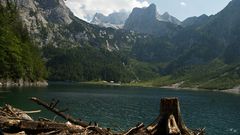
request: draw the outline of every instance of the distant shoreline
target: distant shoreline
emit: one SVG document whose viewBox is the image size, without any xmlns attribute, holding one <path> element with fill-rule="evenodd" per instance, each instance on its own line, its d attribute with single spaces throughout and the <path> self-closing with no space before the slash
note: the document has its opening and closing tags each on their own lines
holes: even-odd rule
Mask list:
<svg viewBox="0 0 240 135">
<path fill-rule="evenodd" d="M 58 83 L 62 84 L 66 83 L 73 84 L 93 85 L 106 86 L 125 87 L 133 87 L 150 88 L 159 88 L 177 90 L 182 90 L 199 91 L 210 91 L 226 93 L 240 95 L 240 86 L 230 89 L 223 90 L 213 89 L 204 89 L 200 88 L 180 87 L 180 83 L 178 83 L 166 86 L 156 86 L 139 83 L 132 83 L 134 84 L 128 83 L 118 83 L 103 81 L 97 81 L 79 82 L 74 82 L 60 81 L 62 82 L 54 81 L 48 81 L 50 82 L 44 81 L 37 81 L 39 82 L 25 83 L 28 85 L 21 84 L 23 85 L 17 85 L 19 84 L 15 83 L 11 85 L 6 86 L 0 85 L 0 88 L 4 88 L 19 87 L 46 87 L 50 84 L 58 84 Z"/>
<path fill-rule="evenodd" d="M 220 92 L 234 94 L 239 94 L 240 96 L 240 89 L 238 88 L 228 89 L 224 90 L 214 89 L 207 89 L 195 88 L 183 87 L 173 88 L 175 87 L 162 86 L 164 87 L 159 87 L 159 88 L 174 89 L 186 90 L 197 91 L 201 91 L 208 90 L 209 91 Z"/>
<path fill-rule="evenodd" d="M 240 95 L 240 86 L 238 87 L 237 87 L 230 89 L 223 90 L 213 89 L 206 89 L 198 88 L 182 87 L 178 87 L 181 85 L 179 85 L 180 83 L 175 84 L 167 86 L 159 86 L 147 85 L 135 83 L 136 84 L 124 83 L 122 84 L 118 83 L 114 83 L 99 81 L 93 82 L 89 81 L 91 82 L 78 82 L 81 84 L 97 85 L 114 86 L 125 87 L 123 86 L 128 87 L 135 87 L 152 88 L 162 88 L 166 89 L 183 90 L 200 91 L 204 91 L 204 90 L 208 91 L 221 92 L 233 94 L 237 94 Z"/>
<path fill-rule="evenodd" d="M 199 91 L 206 90 L 220 92 L 228 93 L 235 94 L 240 94 L 240 86 L 230 89 L 221 90 L 217 89 L 203 89 L 195 87 L 196 88 L 184 87 L 178 87 L 182 84 L 180 83 L 175 83 L 177 84 L 172 84 L 174 85 L 159 87 L 162 88 L 175 89 L 190 90 Z"/>
</svg>

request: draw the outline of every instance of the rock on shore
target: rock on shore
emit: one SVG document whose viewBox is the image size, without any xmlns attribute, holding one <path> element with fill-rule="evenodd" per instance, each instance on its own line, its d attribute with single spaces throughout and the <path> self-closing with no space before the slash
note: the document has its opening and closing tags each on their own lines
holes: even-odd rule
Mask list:
<svg viewBox="0 0 240 135">
<path fill-rule="evenodd" d="M 223 92 L 236 94 L 240 94 L 240 86 L 234 88 L 233 89 L 223 90 L 221 91 Z"/>
<path fill-rule="evenodd" d="M 0 88 L 3 87 L 7 88 L 10 87 L 34 87 L 32 86 L 37 87 L 44 87 L 48 86 L 48 85 L 47 81 L 43 80 L 44 81 L 26 81 L 22 79 L 20 79 L 16 81 L 10 80 L 0 80 Z"/>
</svg>

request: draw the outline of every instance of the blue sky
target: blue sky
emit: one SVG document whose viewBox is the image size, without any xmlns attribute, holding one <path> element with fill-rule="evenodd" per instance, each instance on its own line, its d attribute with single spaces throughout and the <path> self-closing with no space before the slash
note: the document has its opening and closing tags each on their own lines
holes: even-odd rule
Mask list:
<svg viewBox="0 0 240 135">
<path fill-rule="evenodd" d="M 134 7 L 145 7 L 152 3 L 156 3 L 159 13 L 162 14 L 165 12 L 168 12 L 182 21 L 188 17 L 197 16 L 204 14 L 210 15 L 215 14 L 223 9 L 231 0 L 67 0 L 66 3 L 68 7 L 72 10 L 75 15 L 84 20 L 89 21 L 90 21 L 96 12 L 101 13 L 105 15 L 107 15 L 113 12 L 118 12 L 123 10 L 129 12 L 131 12 Z"/>
</svg>

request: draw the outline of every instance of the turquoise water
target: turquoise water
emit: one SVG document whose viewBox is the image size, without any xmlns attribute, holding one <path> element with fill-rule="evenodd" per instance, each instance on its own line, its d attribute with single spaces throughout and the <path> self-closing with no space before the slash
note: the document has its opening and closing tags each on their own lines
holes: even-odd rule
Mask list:
<svg viewBox="0 0 240 135">
<path fill-rule="evenodd" d="M 140 122 L 144 122 L 146 125 L 152 122 L 159 114 L 160 99 L 164 97 L 178 97 L 180 101 L 181 109 L 184 120 L 187 126 L 191 128 L 195 128 L 206 127 L 207 135 L 240 135 L 240 95 L 229 94 L 217 92 L 205 91 L 194 91 L 174 90 L 151 88 L 114 87 L 92 86 L 88 85 L 70 84 L 52 84 L 46 88 L 22 88 L 0 89 L 0 105 L 7 103 L 26 110 L 38 110 L 39 108 L 43 111 L 39 114 L 32 115 L 33 117 L 46 116 L 50 119 L 54 119 L 54 115 L 30 101 L 28 98 L 34 96 L 49 101 L 53 98 L 58 99 L 61 101 L 58 107 L 62 109 L 69 108 L 68 113 L 77 118 L 80 118 L 85 121 L 89 121 L 98 122 L 101 126 L 113 128 L 115 130 L 124 130 L 135 125 Z"/>
</svg>

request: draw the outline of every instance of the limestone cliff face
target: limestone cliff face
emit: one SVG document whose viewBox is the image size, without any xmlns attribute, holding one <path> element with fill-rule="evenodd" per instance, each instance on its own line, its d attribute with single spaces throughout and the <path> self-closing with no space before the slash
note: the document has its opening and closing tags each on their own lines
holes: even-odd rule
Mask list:
<svg viewBox="0 0 240 135">
<path fill-rule="evenodd" d="M 66 6 L 63 0 L 8 0 L 8 1 L 13 3 L 17 5 L 21 19 L 22 19 L 25 26 L 28 30 L 30 34 L 39 45 L 41 46 L 52 43 L 53 43 L 54 45 L 56 36 L 54 33 L 60 30 L 61 26 L 70 24 L 72 21 L 73 15 L 69 9 Z M 7 1 L 7 0 L 1 0 L 2 4 L 6 5 Z"/>
<path fill-rule="evenodd" d="M 117 31 L 113 29 L 107 28 L 102 28 L 88 23 L 74 16 L 70 10 L 65 4 L 63 0 L 7 0 L 13 2 L 15 1 L 18 9 L 19 9 L 19 14 L 30 34 L 30 35 L 34 40 L 40 47 L 48 45 L 52 45 L 56 47 L 68 47 L 73 48 L 71 47 L 90 45 L 90 46 L 106 48 L 108 51 L 119 50 L 124 47 L 129 49 L 129 45 L 134 43 L 137 37 L 134 33 L 130 32 L 125 32 L 121 30 Z M 0 0 L 1 2 L 6 4 L 6 0 Z"/>
<path fill-rule="evenodd" d="M 56 23 L 61 24 L 70 24 L 72 21 L 73 14 L 71 12 L 66 6 L 63 0 L 35 0 L 35 4 L 39 11 L 40 8 L 40 13 L 45 17 L 48 22 Z"/>
<path fill-rule="evenodd" d="M 71 12 L 65 5 L 63 1 L 64 0 L 17 0 L 17 3 L 19 10 L 20 15 L 23 21 L 31 35 L 34 37 L 35 41 L 39 43 L 41 47 L 42 46 L 49 44 L 56 44 L 55 39 L 56 41 L 56 35 L 53 33 L 55 33 L 64 25 L 70 24 L 72 21 L 71 17 L 73 17 L 72 13 Z"/>
</svg>

